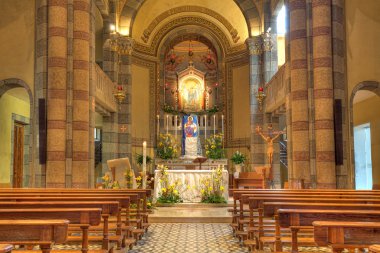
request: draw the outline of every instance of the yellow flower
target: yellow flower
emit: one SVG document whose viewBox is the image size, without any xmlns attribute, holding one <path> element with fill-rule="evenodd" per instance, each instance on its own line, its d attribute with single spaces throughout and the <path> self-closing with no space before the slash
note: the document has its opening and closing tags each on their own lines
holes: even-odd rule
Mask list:
<svg viewBox="0 0 380 253">
<path fill-rule="evenodd" d="M 178 190 L 174 190 L 173 192 L 176 196 L 177 195 L 179 194 L 178 191 Z"/>
<path fill-rule="evenodd" d="M 214 189 L 210 186 L 208 189 L 210 192 Z"/>
<path fill-rule="evenodd" d="M 220 186 L 220 191 L 224 191 L 224 186 Z"/>
<path fill-rule="evenodd" d="M 205 192 L 205 190 L 203 189 L 201 189 L 201 194 L 204 194 Z"/>
<path fill-rule="evenodd" d="M 216 147 L 217 146 L 213 145 L 212 144 L 211 149 L 215 149 Z"/>
<path fill-rule="evenodd" d="M 167 191 L 166 188 L 162 188 L 161 191 L 164 193 Z"/>
<path fill-rule="evenodd" d="M 138 176 L 136 179 L 136 181 L 141 181 L 142 180 L 141 176 Z"/>
<path fill-rule="evenodd" d="M 190 185 L 186 185 L 188 186 L 185 188 L 190 189 L 191 188 Z"/>
</svg>

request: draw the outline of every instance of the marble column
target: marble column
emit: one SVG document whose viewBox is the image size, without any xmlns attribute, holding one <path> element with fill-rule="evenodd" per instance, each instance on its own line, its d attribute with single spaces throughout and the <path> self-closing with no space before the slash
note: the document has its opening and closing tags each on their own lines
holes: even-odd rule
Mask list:
<svg viewBox="0 0 380 253">
<path fill-rule="evenodd" d="M 317 183 L 317 188 L 336 188 L 335 155 L 334 130 L 334 114 L 333 110 L 334 106 L 333 99 L 334 97 L 332 67 L 332 37 L 331 0 L 321 0 L 317 1 L 312 1 L 313 43 L 313 58 L 314 80 L 315 125 L 316 161 Z"/>
<path fill-rule="evenodd" d="M 90 9 L 90 0 L 75 0 L 73 3 L 74 20 L 73 25 L 73 95 L 72 100 L 73 110 L 72 135 L 73 139 L 72 154 L 72 188 L 88 188 L 89 163 L 89 80 L 89 61 L 90 47 L 89 43 L 90 39 L 90 19 L 89 15 Z"/>
<path fill-rule="evenodd" d="M 66 163 L 65 159 L 66 145 L 66 100 L 67 50 L 67 0 L 48 0 L 48 79 L 47 102 L 47 152 L 46 175 L 46 187 L 65 187 L 65 177 Z"/>
<path fill-rule="evenodd" d="M 306 0 L 289 0 L 290 24 L 290 65 L 291 87 L 291 99 L 292 109 L 291 113 L 292 135 L 292 169 L 289 174 L 289 187 L 296 188 L 300 186 L 303 180 L 307 188 L 310 184 L 309 146 L 309 130 L 308 107 L 308 75 L 307 46 L 306 9 Z"/>
<path fill-rule="evenodd" d="M 132 127 L 131 123 L 132 115 L 132 76 L 131 70 L 132 58 L 133 38 L 125 36 L 121 36 L 119 39 L 120 67 L 118 71 L 118 84 L 122 84 L 126 89 L 126 99 L 121 103 L 119 107 L 118 118 L 119 130 L 118 128 L 119 146 L 119 152 L 118 157 L 120 158 L 129 157 L 130 161 L 132 161 Z"/>
<path fill-rule="evenodd" d="M 259 104 L 255 95 L 262 84 L 261 75 L 262 68 L 261 64 L 262 42 L 262 37 L 260 36 L 250 37 L 246 42 L 249 50 L 250 64 L 250 120 L 251 132 L 250 159 L 252 166 L 261 166 L 265 165 L 265 158 L 266 156 L 265 145 L 261 137 L 257 134 L 255 129 L 257 125 L 263 126 L 263 113 L 259 109 Z"/>
</svg>

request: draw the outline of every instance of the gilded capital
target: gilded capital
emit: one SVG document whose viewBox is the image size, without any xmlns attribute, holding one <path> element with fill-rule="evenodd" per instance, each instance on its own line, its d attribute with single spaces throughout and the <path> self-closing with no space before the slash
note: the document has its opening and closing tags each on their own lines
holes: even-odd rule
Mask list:
<svg viewBox="0 0 380 253">
<path fill-rule="evenodd" d="M 133 38 L 132 38 L 128 36 L 120 36 L 118 39 L 118 50 L 120 54 L 129 55 L 131 55 L 133 50 L 133 46 L 134 42 Z"/>
<path fill-rule="evenodd" d="M 255 36 L 248 38 L 246 41 L 249 50 L 249 54 L 252 55 L 260 55 L 262 52 L 262 37 L 260 36 Z"/>
</svg>

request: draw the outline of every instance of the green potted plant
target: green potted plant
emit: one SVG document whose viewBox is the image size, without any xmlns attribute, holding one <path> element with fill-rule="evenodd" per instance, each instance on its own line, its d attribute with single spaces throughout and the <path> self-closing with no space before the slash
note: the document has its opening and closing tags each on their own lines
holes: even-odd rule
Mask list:
<svg viewBox="0 0 380 253">
<path fill-rule="evenodd" d="M 247 158 L 244 154 L 239 151 L 235 151 L 231 158 L 232 163 L 233 163 L 235 168 L 235 172 L 241 173 L 241 168 L 243 164 L 244 164 L 247 159 Z"/>
</svg>

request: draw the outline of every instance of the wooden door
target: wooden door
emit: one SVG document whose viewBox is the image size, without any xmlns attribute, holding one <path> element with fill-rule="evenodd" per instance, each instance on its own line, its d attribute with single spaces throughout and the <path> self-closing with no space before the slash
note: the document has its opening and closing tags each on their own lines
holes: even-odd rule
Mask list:
<svg viewBox="0 0 380 253">
<path fill-rule="evenodd" d="M 13 156 L 14 154 L 13 163 L 13 187 L 16 188 L 21 188 L 22 186 L 23 170 L 23 166 L 24 160 L 23 162 L 24 154 L 24 125 L 19 123 L 15 122 L 14 127 L 14 149 Z"/>
</svg>

